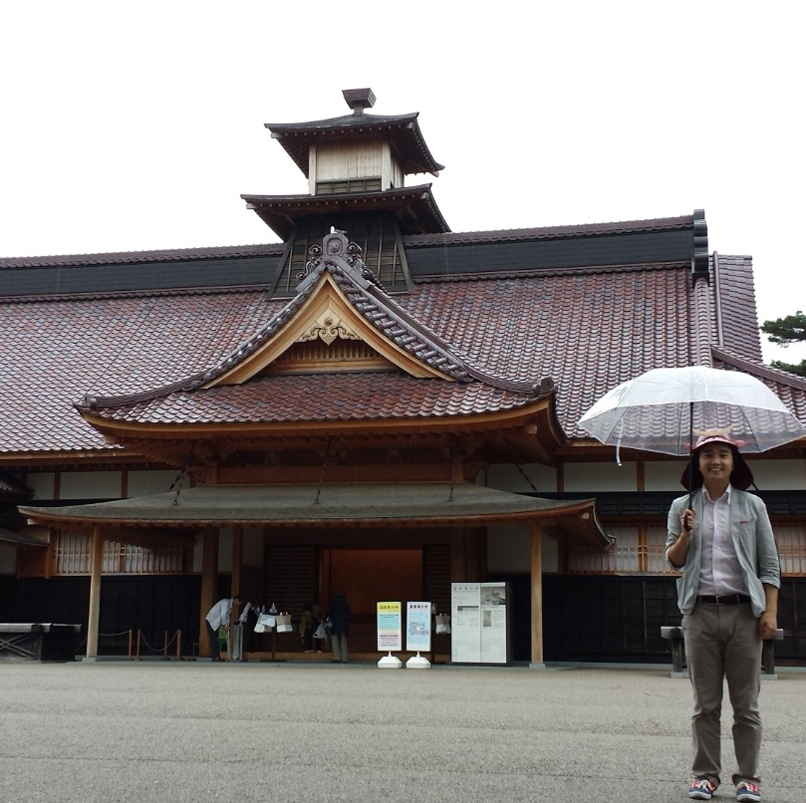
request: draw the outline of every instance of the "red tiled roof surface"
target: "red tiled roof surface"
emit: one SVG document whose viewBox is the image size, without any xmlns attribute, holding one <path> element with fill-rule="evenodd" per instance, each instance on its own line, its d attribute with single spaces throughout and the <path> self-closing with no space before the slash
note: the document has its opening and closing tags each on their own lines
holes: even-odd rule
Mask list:
<svg viewBox="0 0 806 803">
<path fill-rule="evenodd" d="M 608 389 L 651 368 L 688 365 L 696 350 L 690 340 L 697 315 L 716 320 L 715 281 L 702 292 L 702 300 L 693 304 L 689 265 L 633 265 L 626 267 L 544 271 L 518 275 L 431 279 L 394 298 L 400 309 L 482 374 L 530 384 L 550 376 L 557 385 L 557 414 L 567 436 L 586 437 L 575 422 Z M 35 452 L 109 448 L 72 406 L 87 394 L 96 396 L 143 393 L 207 371 L 218 365 L 271 321 L 285 305 L 258 292 L 205 292 L 5 303 L 0 306 L 0 341 L 5 349 L 0 370 L 0 452 Z M 385 417 L 468 412 L 483 398 L 495 409 L 504 409 L 529 395 L 479 380 L 469 383 L 417 380 L 391 374 L 372 374 L 372 392 L 360 377 L 316 377 L 315 382 L 329 382 L 331 397 L 317 398 L 308 393 L 313 377 L 273 378 L 269 396 L 257 382 L 242 416 L 263 415 L 262 401 L 280 421 L 307 415 L 354 417 L 359 394 L 364 414 Z M 725 366 L 757 373 L 764 370 L 752 359 L 749 330 L 755 327 L 755 319 L 735 314 L 747 292 L 747 266 L 720 256 L 721 263 L 732 267 L 719 276 L 723 305 L 729 303 L 731 321 L 722 326 Z M 192 416 L 195 401 L 179 392 L 143 405 L 137 413 L 166 417 Z M 806 387 L 775 372 L 771 380 L 786 403 L 806 422 Z M 244 390 L 234 387 L 193 393 L 207 400 L 206 416 L 215 408 L 230 412 Z M 714 325 L 706 324 L 702 336 L 715 345 Z M 745 361 L 727 365 L 731 354 Z"/>
<path fill-rule="evenodd" d="M 735 354 L 756 363 L 762 363 L 760 335 L 759 330 L 753 326 L 748 326 L 747 321 L 757 321 L 757 315 L 751 257 L 725 256 L 715 254 L 712 259 L 712 268 L 716 282 L 715 294 L 720 313 L 716 318 L 717 329 L 714 333 L 714 343 L 719 346 L 727 344 Z"/>
<path fill-rule="evenodd" d="M 0 365 L 0 452 L 77 450 L 105 448 L 101 435 L 89 427 L 73 406 L 87 391 L 105 394 L 136 392 L 169 382 L 220 361 L 280 309 L 281 304 L 266 304 L 263 292 L 144 296 L 0 304 L 0 341 L 3 345 L 3 359 Z"/>
<path fill-rule="evenodd" d="M 283 375 L 255 380 L 239 385 L 224 385 L 206 389 L 174 392 L 148 400 L 92 411 L 109 420 L 134 420 L 144 424 L 205 423 L 221 422 L 242 423 L 324 421 L 340 422 L 379 419 L 404 419 L 477 414 L 515 409 L 536 398 L 477 382 L 470 384 L 416 378 L 399 372 L 391 373 L 349 373 L 314 375 Z"/>
</svg>

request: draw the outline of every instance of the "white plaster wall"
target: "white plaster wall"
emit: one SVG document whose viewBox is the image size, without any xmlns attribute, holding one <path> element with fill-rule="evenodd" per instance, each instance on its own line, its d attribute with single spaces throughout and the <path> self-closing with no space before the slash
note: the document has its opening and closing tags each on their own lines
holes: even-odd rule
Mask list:
<svg viewBox="0 0 806 803">
<path fill-rule="evenodd" d="M 60 476 L 60 499 L 73 499 L 96 498 L 119 499 L 121 495 L 122 485 L 122 471 L 80 471 L 78 472 L 62 472 Z"/>
<path fill-rule="evenodd" d="M 54 498 L 55 482 L 55 472 L 46 472 L 44 473 L 29 473 L 25 478 L 26 484 L 34 490 L 35 494 L 34 500 L 51 500 Z"/>
<path fill-rule="evenodd" d="M 177 470 L 133 470 L 128 472 L 128 497 L 137 497 L 169 492 L 179 473 Z M 182 478 L 182 489 L 189 488 L 189 479 L 185 474 Z"/>
<path fill-rule="evenodd" d="M 482 474 L 479 480 L 481 484 L 500 490 L 525 493 L 532 492 L 532 488 L 527 480 L 515 466 L 510 464 L 494 464 L 487 469 L 486 474 Z M 557 492 L 557 473 L 555 468 L 538 464 L 527 464 L 522 467 L 526 475 L 538 492 Z"/>
<path fill-rule="evenodd" d="M 665 461 L 649 461 L 644 463 L 644 485 L 646 491 L 679 491 L 681 495 L 686 492 L 680 482 L 681 477 L 687 466 L 687 458 L 680 458 L 679 460 Z"/>
<path fill-rule="evenodd" d="M 748 465 L 753 475 L 756 484 L 761 491 L 770 490 L 806 490 L 806 461 L 794 459 L 776 459 L 766 460 L 745 458 Z"/>
<path fill-rule="evenodd" d="M 487 552 L 487 567 L 489 572 L 529 573 L 531 569 L 531 529 L 527 526 L 495 525 L 488 527 Z M 559 548 L 557 540 L 551 536 L 543 533 L 542 540 L 543 573 L 550 573 L 559 571 Z"/>
<path fill-rule="evenodd" d="M 16 559 L 17 551 L 16 547 L 9 546 L 4 544 L 0 544 L 0 574 L 5 575 L 13 575 L 16 571 Z"/>
<path fill-rule="evenodd" d="M 564 491 L 569 492 L 618 491 L 637 491 L 637 464 L 633 462 L 624 462 L 621 467 L 615 461 L 598 463 L 566 463 L 564 467 Z"/>
<path fill-rule="evenodd" d="M 220 528 L 219 533 L 218 568 L 219 573 L 232 572 L 232 528 Z M 201 573 L 203 568 L 203 534 L 200 533 L 196 535 L 193 550 L 193 572 L 197 573 Z"/>
</svg>

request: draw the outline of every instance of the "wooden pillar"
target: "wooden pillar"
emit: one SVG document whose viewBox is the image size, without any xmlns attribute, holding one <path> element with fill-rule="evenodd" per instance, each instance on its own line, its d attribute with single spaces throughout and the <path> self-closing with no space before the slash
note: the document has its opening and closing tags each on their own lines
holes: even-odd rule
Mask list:
<svg viewBox="0 0 806 803">
<path fill-rule="evenodd" d="M 231 595 L 233 596 L 242 592 L 242 581 L 241 577 L 243 549 L 243 529 L 240 525 L 233 528 L 232 543 L 232 554 Z"/>
<path fill-rule="evenodd" d="M 91 573 L 87 637 L 86 656 L 87 660 L 96 660 L 98 653 L 100 611 L 101 576 L 103 561 L 103 541 L 100 528 L 95 526 L 92 534 L 91 557 Z"/>
<path fill-rule="evenodd" d="M 467 549 L 466 534 L 463 528 L 457 527 L 451 528 L 451 582 L 468 582 Z"/>
<path fill-rule="evenodd" d="M 210 657 L 210 649 L 207 638 L 206 621 L 206 615 L 217 599 L 218 560 L 219 536 L 217 529 L 206 529 L 203 534 L 202 570 L 199 631 L 199 656 L 206 655 Z"/>
<path fill-rule="evenodd" d="M 543 642 L 543 598 L 542 575 L 542 529 L 540 523 L 534 523 L 531 528 L 531 664 L 541 665 L 544 663 Z"/>
</svg>

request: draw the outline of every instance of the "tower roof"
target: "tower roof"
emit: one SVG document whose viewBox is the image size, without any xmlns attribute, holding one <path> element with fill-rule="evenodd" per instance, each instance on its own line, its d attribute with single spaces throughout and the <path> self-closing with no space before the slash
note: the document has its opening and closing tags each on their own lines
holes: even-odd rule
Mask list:
<svg viewBox="0 0 806 803">
<path fill-rule="evenodd" d="M 311 144 L 326 141 L 388 137 L 404 173 L 429 173 L 436 175 L 445 168 L 435 160 L 423 137 L 417 120 L 419 113 L 385 116 L 367 114 L 365 109 L 374 104 L 375 97 L 370 89 L 344 90 L 344 98 L 354 111 L 350 114 L 326 119 L 297 123 L 265 124 L 274 138 L 278 140 L 307 178 L 309 174 L 309 151 Z"/>
</svg>

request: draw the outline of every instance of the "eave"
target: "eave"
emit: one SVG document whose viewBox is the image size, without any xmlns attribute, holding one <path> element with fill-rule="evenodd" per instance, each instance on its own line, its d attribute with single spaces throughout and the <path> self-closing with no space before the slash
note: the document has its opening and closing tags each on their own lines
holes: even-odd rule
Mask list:
<svg viewBox="0 0 806 803">
<path fill-rule="evenodd" d="M 188 489 L 177 495 L 173 492 L 108 502 L 66 507 L 21 507 L 20 511 L 32 523 L 49 525 L 109 528 L 108 538 L 114 539 L 114 528 L 165 527 L 177 530 L 226 525 L 234 526 L 269 525 L 276 527 L 419 527 L 480 526 L 498 523 L 541 523 L 602 547 L 612 543 L 595 518 L 595 500 L 556 501 L 514 494 L 464 482 L 380 484 L 376 483 L 236 486 L 214 486 Z"/>
<path fill-rule="evenodd" d="M 444 233 L 451 231 L 433 197 L 430 184 L 375 192 L 351 193 L 318 196 L 310 195 L 276 196 L 242 195 L 249 209 L 254 210 L 269 227 L 284 241 L 290 238 L 298 219 L 313 215 L 364 212 L 393 212 L 399 218 L 402 235 Z"/>
</svg>

